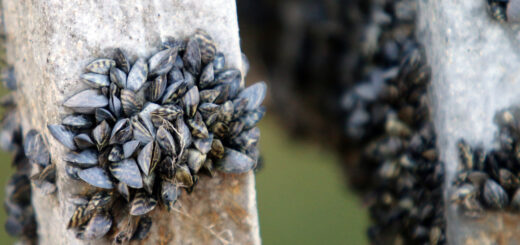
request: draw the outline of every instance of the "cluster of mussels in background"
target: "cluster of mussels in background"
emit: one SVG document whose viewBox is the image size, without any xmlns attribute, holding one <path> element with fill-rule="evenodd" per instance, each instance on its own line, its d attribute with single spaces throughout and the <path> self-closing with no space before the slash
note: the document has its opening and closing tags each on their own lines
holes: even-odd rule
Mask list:
<svg viewBox="0 0 520 245">
<path fill-rule="evenodd" d="M 436 136 L 429 114 L 426 95 L 430 72 L 415 36 L 415 24 L 416 2 L 412 0 L 330 1 L 303 0 L 287 2 L 265 0 L 239 4 L 239 12 L 254 8 L 258 16 L 247 16 L 248 22 L 242 23 L 243 29 L 252 26 L 272 35 L 263 35 L 245 30 L 246 40 L 250 39 L 257 42 L 264 62 L 273 81 L 277 81 L 272 97 L 275 105 L 285 105 L 272 109 L 287 119 L 283 122 L 298 135 L 311 136 L 338 149 L 344 157 L 343 166 L 352 186 L 364 196 L 369 207 L 373 224 L 368 233 L 373 244 L 389 244 L 390 240 L 404 244 L 445 244 L 445 234 L 442 191 L 444 171 L 436 149 Z M 267 14 L 274 17 L 260 23 L 258 17 Z"/>
<path fill-rule="evenodd" d="M 54 168 L 50 167 L 50 156 L 47 150 L 45 140 L 36 130 L 29 130 L 26 137 L 31 137 L 29 142 L 23 136 L 22 129 L 15 99 L 16 92 L 11 92 L 0 99 L 0 104 L 5 110 L 1 121 L 0 142 L 0 146 L 4 151 L 13 152 L 13 157 L 12 166 L 16 169 L 6 185 L 6 195 L 4 205 L 8 217 L 5 225 L 5 229 L 9 235 L 20 237 L 19 244 L 37 244 L 37 225 L 34 210 L 31 201 L 33 189 L 31 182 L 37 187 L 42 194 L 49 194 L 54 192 L 56 188 L 54 183 L 55 175 Z M 14 69 L 7 69 L 2 75 L 2 80 L 6 88 L 13 91 L 17 88 L 16 81 L 14 77 Z"/>
<path fill-rule="evenodd" d="M 147 59 L 139 58 L 132 64 L 123 51 L 116 49 L 113 59 L 107 58 L 96 59 L 86 66 L 86 71 L 80 79 L 90 87 L 65 100 L 63 106 L 74 112 L 64 116 L 60 124 L 49 124 L 48 129 L 55 139 L 69 150 L 62 160 L 67 161 L 66 172 L 71 179 L 88 183 L 94 190 L 72 198 L 76 208 L 67 227 L 75 230 L 78 238 L 86 240 L 98 239 L 108 234 L 115 243 L 122 243 L 132 240 L 145 238 L 153 222 L 147 215 L 158 206 L 162 205 L 171 211 L 182 191 L 192 192 L 202 172 L 212 177 L 217 170 L 227 173 L 245 173 L 256 167 L 259 158 L 258 141 L 261 134 L 256 125 L 266 111 L 261 105 L 266 93 L 266 85 L 262 81 L 244 89 L 242 73 L 239 69 L 226 67 L 224 55 L 217 51 L 215 43 L 205 31 L 198 30 L 186 40 L 170 38 L 163 43 L 160 50 Z"/>
<path fill-rule="evenodd" d="M 446 244 L 442 188 L 444 179 L 443 164 L 439 161 L 436 146 L 436 135 L 430 118 L 426 93 L 430 80 L 430 71 L 425 55 L 415 37 L 415 1 L 374 1 L 370 7 L 370 20 L 364 31 L 366 50 L 359 65 L 356 85 L 346 91 L 342 100 L 342 107 L 346 112 L 345 131 L 349 140 L 353 139 L 363 145 L 359 158 L 352 169 L 352 182 L 357 189 L 364 191 L 373 222 L 368 234 L 374 244 L 386 244 L 390 241 L 402 244 Z"/>
<path fill-rule="evenodd" d="M 498 112 L 495 116 L 495 123 L 498 125 L 499 131 L 497 139 L 498 148 L 487 151 L 480 147 L 473 147 L 462 139 L 457 144 L 460 161 L 458 172 L 453 184 L 454 190 L 450 197 L 451 202 L 457 204 L 460 212 L 467 217 L 472 218 L 480 218 L 485 214 L 485 210 L 505 210 L 515 212 L 520 211 L 520 179 L 518 175 L 520 171 L 520 162 L 518 155 L 520 148 L 520 107 L 516 106 Z"/>
</svg>

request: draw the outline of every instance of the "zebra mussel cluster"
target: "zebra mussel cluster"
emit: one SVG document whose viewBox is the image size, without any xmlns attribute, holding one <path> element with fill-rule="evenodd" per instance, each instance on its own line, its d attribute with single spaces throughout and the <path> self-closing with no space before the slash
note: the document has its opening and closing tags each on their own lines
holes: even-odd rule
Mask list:
<svg viewBox="0 0 520 245">
<path fill-rule="evenodd" d="M 356 170 L 361 173 L 366 179 L 361 188 L 366 191 L 366 198 L 373 224 L 369 229 L 369 236 L 374 244 L 385 244 L 390 240 L 402 242 L 404 244 L 446 244 L 445 227 L 442 187 L 444 179 L 444 173 L 443 164 L 439 161 L 436 146 L 436 135 L 427 113 L 418 118 L 418 113 L 427 109 L 424 103 L 426 99 L 425 89 L 429 82 L 428 70 L 422 53 L 416 48 L 407 57 L 399 68 L 399 72 L 396 78 L 385 83 L 382 93 L 378 95 L 379 100 L 386 100 L 387 109 L 381 122 L 384 131 L 379 135 L 374 136 L 365 146 Z"/>
<path fill-rule="evenodd" d="M 7 219 L 5 225 L 5 229 L 9 235 L 19 237 L 22 244 L 37 244 L 37 225 L 35 217 L 35 213 L 31 202 L 33 187 L 32 189 L 31 180 L 38 187 L 42 187 L 42 193 L 52 193 L 55 189 L 55 185 L 46 181 L 53 181 L 54 174 L 51 168 L 47 168 L 47 178 L 39 179 L 42 175 L 43 170 L 33 176 L 33 167 L 39 168 L 37 170 L 45 169 L 50 164 L 49 159 L 49 153 L 44 153 L 40 159 L 35 159 L 36 154 L 31 154 L 30 149 L 33 145 L 23 136 L 22 129 L 15 99 L 15 92 L 10 92 L 0 100 L 0 104 L 5 110 L 1 121 L 0 140 L 0 146 L 4 151 L 13 152 L 13 158 L 12 165 L 15 169 L 15 173 L 10 177 L 6 187 L 6 194 L 4 205 L 7 215 Z M 2 73 L 2 80 L 5 87 L 12 91 L 16 90 L 17 86 L 14 76 L 14 68 Z M 34 130 L 30 130 L 28 135 L 39 135 L 39 139 L 43 143 L 43 138 Z M 45 143 L 41 149 L 43 152 L 47 149 Z"/>
<path fill-rule="evenodd" d="M 446 244 L 442 188 L 444 179 L 443 164 L 439 161 L 436 146 L 436 135 L 429 115 L 428 102 L 426 91 L 430 81 L 430 68 L 427 64 L 425 54 L 415 38 L 415 3 L 408 1 L 381 1 L 372 3 L 372 19 L 365 29 L 367 43 L 365 55 L 360 65 L 359 82 L 345 93 L 342 99 L 342 107 L 346 110 L 345 131 L 349 139 L 362 144 L 362 153 L 355 166 L 349 169 L 353 183 L 356 188 L 365 192 L 365 196 L 373 223 L 368 232 L 373 244 Z"/>
<path fill-rule="evenodd" d="M 520 171 L 520 159 L 517 157 L 520 149 L 520 107 L 515 106 L 498 112 L 495 116 L 495 123 L 498 125 L 499 131 L 497 139 L 498 145 L 497 149 L 493 149 L 488 152 L 479 146 L 473 147 L 461 138 L 457 144 L 460 162 L 458 172 L 453 183 L 454 189 L 450 196 L 450 201 L 457 205 L 459 211 L 465 216 L 471 218 L 480 218 L 484 216 L 486 210 L 504 210 L 514 212 L 520 212 L 520 178 L 518 174 Z"/>
<path fill-rule="evenodd" d="M 111 235 L 115 243 L 123 243 L 132 239 L 143 239 L 151 226 L 151 219 L 146 215 L 161 204 L 169 209 L 173 208 L 183 189 L 192 192 L 202 172 L 213 176 L 217 170 L 227 173 L 245 173 L 254 168 L 260 158 L 257 144 L 260 134 L 256 125 L 266 111 L 261 105 L 266 93 L 266 85 L 262 81 L 244 89 L 241 70 L 226 67 L 225 57 L 217 48 L 211 37 L 204 30 L 198 30 L 186 40 L 169 38 L 162 44 L 162 48 L 148 59 L 139 58 L 132 64 L 123 51 L 116 49 L 113 59 L 107 58 L 97 59 L 88 64 L 81 78 L 90 88 L 76 94 L 64 101 L 63 105 L 75 113 L 64 116 L 60 124 L 49 124 L 48 128 L 54 138 L 69 150 L 63 159 L 67 162 L 66 171 L 70 178 L 83 181 L 96 188 L 93 192 L 73 198 L 77 207 L 67 227 L 75 230 L 78 238 L 88 240 L 104 237 L 113 228 Z"/>
</svg>

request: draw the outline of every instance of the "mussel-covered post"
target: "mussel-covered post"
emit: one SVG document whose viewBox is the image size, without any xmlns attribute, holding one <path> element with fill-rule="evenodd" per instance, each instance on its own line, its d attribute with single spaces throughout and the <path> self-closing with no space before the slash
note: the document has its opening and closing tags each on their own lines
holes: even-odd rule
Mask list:
<svg viewBox="0 0 520 245">
<path fill-rule="evenodd" d="M 25 156 L 33 163 L 32 198 L 37 226 L 39 244 L 114 244 L 143 239 L 145 244 L 260 244 L 253 169 L 259 157 L 257 146 L 259 132 L 255 125 L 265 112 L 261 104 L 267 90 L 263 82 L 244 88 L 244 78 L 247 68 L 240 51 L 235 0 L 204 0 L 194 1 L 172 0 L 84 1 L 80 0 L 60 1 L 34 1 L 2 0 L 8 43 L 8 60 L 14 67 L 18 87 L 14 94 L 23 131 Z M 19 218 L 8 224 L 15 234 L 18 230 Z"/>
<path fill-rule="evenodd" d="M 518 173 L 518 110 L 509 110 L 510 107 L 519 105 L 520 101 L 519 51 L 518 46 L 520 36 L 516 25 L 505 21 L 505 4 L 518 4 L 518 1 L 508 1 L 425 0 L 419 1 L 419 34 L 426 49 L 429 62 L 432 68 L 432 82 L 431 91 L 432 113 L 438 137 L 437 144 L 447 172 L 445 192 L 448 244 L 517 244 L 520 239 L 520 218 L 517 207 Z M 508 20 L 513 20 L 515 16 L 508 16 Z"/>
</svg>

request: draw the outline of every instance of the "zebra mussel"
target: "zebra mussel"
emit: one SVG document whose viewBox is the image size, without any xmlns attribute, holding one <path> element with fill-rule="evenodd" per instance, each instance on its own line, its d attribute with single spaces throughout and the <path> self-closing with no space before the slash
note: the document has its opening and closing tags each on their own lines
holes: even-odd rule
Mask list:
<svg viewBox="0 0 520 245">
<path fill-rule="evenodd" d="M 518 153 L 518 149 L 520 149 L 520 107 L 514 106 L 498 112 L 495 116 L 494 120 L 498 127 L 499 131 L 496 141 L 498 146 L 494 149 L 486 150 L 478 146 L 472 146 L 463 139 L 456 143 L 459 154 L 459 164 L 458 172 L 453 182 L 454 187 L 450 197 L 451 202 L 457 205 L 460 212 L 467 217 L 476 219 L 484 216 L 487 210 L 503 210 L 513 212 L 520 212 L 520 178 L 518 174 L 520 170 L 518 163 L 520 161 Z"/>
<path fill-rule="evenodd" d="M 241 70 L 226 67 L 224 54 L 217 51 L 216 44 L 206 32 L 199 29 L 186 40 L 170 38 L 163 43 L 160 50 L 147 59 L 139 58 L 133 63 L 121 49 L 114 50 L 114 58 L 95 59 L 86 66 L 86 73 L 79 77 L 89 88 L 74 95 L 64 101 L 63 105 L 74 113 L 65 116 L 60 124 L 49 124 L 48 128 L 54 138 L 69 150 L 64 159 L 67 163 L 67 173 L 71 179 L 80 180 L 102 190 L 89 194 L 90 200 L 86 204 L 78 205 L 68 227 L 75 230 L 78 238 L 88 240 L 97 239 L 106 235 L 115 226 L 114 242 L 118 243 L 134 239 L 143 239 L 151 225 L 151 219 L 145 217 L 160 204 L 169 209 L 173 208 L 183 189 L 189 192 L 193 191 L 201 173 L 213 176 L 216 171 L 238 174 L 250 171 L 257 165 L 259 154 L 257 147 L 260 133 L 256 125 L 266 112 L 262 104 L 267 88 L 263 81 L 244 89 Z M 109 201 L 91 203 L 101 192 Z M 115 206 L 123 206 L 124 214 L 114 214 Z"/>
</svg>

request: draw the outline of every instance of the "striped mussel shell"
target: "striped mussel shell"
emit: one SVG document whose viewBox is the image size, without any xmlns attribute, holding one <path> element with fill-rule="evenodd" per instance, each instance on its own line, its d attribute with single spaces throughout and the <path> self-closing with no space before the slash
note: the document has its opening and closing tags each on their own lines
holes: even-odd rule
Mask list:
<svg viewBox="0 0 520 245">
<path fill-rule="evenodd" d="M 161 45 L 161 49 L 147 59 L 142 57 L 132 62 L 123 50 L 116 49 L 112 58 L 101 58 L 91 61 L 80 78 L 89 88 L 74 95 L 64 101 L 63 105 L 70 110 L 70 114 L 65 116 L 60 124 L 47 125 L 55 140 L 65 146 L 69 152 L 64 159 L 67 165 L 66 171 L 71 180 L 85 183 L 99 191 L 108 192 L 113 201 L 101 203 L 98 208 L 86 212 L 86 204 L 77 205 L 69 227 L 75 230 L 78 238 L 87 240 L 102 237 L 109 233 L 110 225 L 116 228 L 113 238 L 115 242 L 144 239 L 152 221 L 146 216 L 160 205 L 172 209 L 183 190 L 191 192 L 202 174 L 213 176 L 216 171 L 239 174 L 255 169 L 259 156 L 257 146 L 259 131 L 255 124 L 264 116 L 265 108 L 261 105 L 268 89 L 263 81 L 246 88 L 242 86 L 243 74 L 236 68 L 226 68 L 224 55 L 217 51 L 216 44 L 208 33 L 200 29 L 185 40 L 169 38 Z M 94 193 L 84 194 L 86 199 L 93 198 Z M 123 205 L 118 211 L 124 214 L 115 214 L 114 209 Z"/>
</svg>

